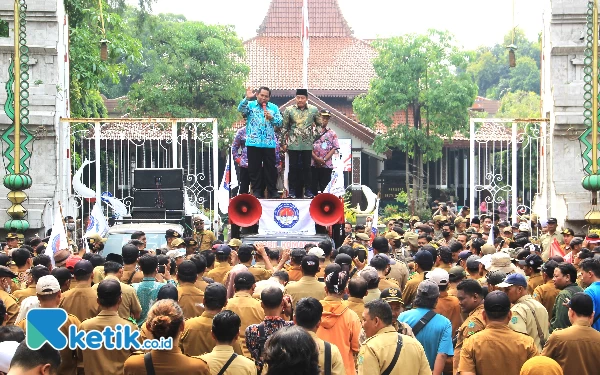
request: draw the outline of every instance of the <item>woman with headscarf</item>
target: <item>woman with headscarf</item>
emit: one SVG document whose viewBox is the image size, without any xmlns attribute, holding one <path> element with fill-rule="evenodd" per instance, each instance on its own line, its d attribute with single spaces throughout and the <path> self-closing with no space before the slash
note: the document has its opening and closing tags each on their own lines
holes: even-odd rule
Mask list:
<svg viewBox="0 0 600 375">
<path fill-rule="evenodd" d="M 521 368 L 520 375 L 563 375 L 563 371 L 559 364 L 554 360 L 548 357 L 542 356 L 535 356 L 526 361 Z"/>
</svg>

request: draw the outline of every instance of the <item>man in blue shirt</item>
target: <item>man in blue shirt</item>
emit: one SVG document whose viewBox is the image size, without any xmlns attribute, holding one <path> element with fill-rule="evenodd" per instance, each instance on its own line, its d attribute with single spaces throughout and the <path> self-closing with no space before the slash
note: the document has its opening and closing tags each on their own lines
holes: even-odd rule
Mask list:
<svg viewBox="0 0 600 375">
<path fill-rule="evenodd" d="M 454 355 L 452 339 L 452 326 L 450 321 L 445 317 L 439 314 L 435 314 L 431 320 L 423 326 L 421 330 L 415 334 L 415 338 L 423 345 L 433 375 L 441 375 L 444 369 L 446 358 Z M 436 283 L 430 280 L 425 280 L 420 283 L 417 289 L 417 293 L 413 303 L 413 309 L 400 314 L 397 321 L 407 323 L 414 331 L 417 324 L 427 313 L 435 308 L 439 297 L 439 289 Z"/>
<path fill-rule="evenodd" d="M 600 331 L 600 258 L 589 258 L 581 261 L 579 265 L 580 269 L 582 272 L 582 280 L 584 284 L 589 285 L 589 287 L 585 289 L 585 293 L 589 295 L 592 298 L 594 306 L 594 315 L 592 327 L 598 331 Z"/>
<path fill-rule="evenodd" d="M 156 281 L 158 262 L 157 256 L 149 254 L 146 254 L 139 258 L 138 263 L 144 275 L 143 280 L 139 283 L 132 284 L 135 290 L 142 309 L 138 322 L 138 326 L 141 326 L 145 320 L 150 309 L 156 300 L 160 289 L 165 284 L 161 282 Z M 167 282 L 175 284 L 167 270 L 164 275 L 159 275 L 159 279 L 165 278 L 169 279 Z"/>
<path fill-rule="evenodd" d="M 277 177 L 277 172 L 275 156 L 275 149 L 277 145 L 277 141 L 274 127 L 282 127 L 282 118 L 278 106 L 269 102 L 271 91 L 266 87 L 260 87 L 256 94 L 256 101 L 250 101 L 255 95 L 251 87 L 246 89 L 246 97 L 239 103 L 238 110 L 246 119 L 246 142 L 248 165 L 248 172 L 252 189 L 252 194 L 258 198 L 263 198 L 265 187 L 268 193 L 268 198 L 278 198 L 279 194 L 276 187 Z"/>
</svg>

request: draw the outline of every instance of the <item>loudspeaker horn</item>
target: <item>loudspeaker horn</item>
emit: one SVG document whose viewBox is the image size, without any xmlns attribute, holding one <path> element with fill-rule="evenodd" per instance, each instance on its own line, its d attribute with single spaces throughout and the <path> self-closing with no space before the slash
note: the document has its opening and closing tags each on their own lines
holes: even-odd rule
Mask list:
<svg viewBox="0 0 600 375">
<path fill-rule="evenodd" d="M 318 225 L 329 226 L 338 223 L 342 218 L 344 211 L 344 207 L 342 202 L 339 198 L 332 194 L 326 193 L 320 193 L 312 201 L 310 205 L 309 211 L 312 218 Z"/>
<path fill-rule="evenodd" d="M 257 224 L 262 214 L 262 208 L 258 199 L 252 195 L 248 194 L 241 194 L 230 200 L 229 209 L 228 208 L 229 219 L 232 223 L 242 227 L 248 227 Z"/>
</svg>

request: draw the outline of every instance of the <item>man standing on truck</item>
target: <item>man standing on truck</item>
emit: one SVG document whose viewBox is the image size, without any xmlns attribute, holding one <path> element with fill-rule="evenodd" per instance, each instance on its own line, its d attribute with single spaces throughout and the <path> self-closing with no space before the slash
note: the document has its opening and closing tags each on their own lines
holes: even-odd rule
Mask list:
<svg viewBox="0 0 600 375">
<path fill-rule="evenodd" d="M 199 250 L 202 251 L 211 249 L 212 243 L 216 240 L 216 236 L 211 230 L 205 229 L 204 220 L 202 217 L 195 217 L 193 220 L 194 227 L 193 236 L 194 240 L 199 244 Z"/>
</svg>

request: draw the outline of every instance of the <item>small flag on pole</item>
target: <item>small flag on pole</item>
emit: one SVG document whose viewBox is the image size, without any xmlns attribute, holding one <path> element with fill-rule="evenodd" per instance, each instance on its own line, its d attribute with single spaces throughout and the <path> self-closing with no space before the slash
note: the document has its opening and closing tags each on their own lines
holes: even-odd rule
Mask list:
<svg viewBox="0 0 600 375">
<path fill-rule="evenodd" d="M 231 177 L 231 172 L 230 163 L 228 157 L 226 166 L 223 175 L 221 183 L 218 190 L 218 203 L 219 209 L 222 214 L 227 214 L 229 205 L 230 198 L 231 182 L 232 184 Z"/>
<path fill-rule="evenodd" d="M 68 243 L 62 216 L 59 208 L 56 209 L 55 218 L 52 228 L 48 243 L 48 245 L 45 249 L 44 254 L 50 257 L 52 266 L 55 267 L 55 260 L 54 256 L 59 250 L 64 249 L 69 249 Z"/>
<path fill-rule="evenodd" d="M 378 219 L 378 215 L 380 199 L 378 198 L 376 202 L 375 209 L 373 215 L 373 219 L 371 229 L 371 233 L 370 238 L 372 243 L 373 239 L 377 236 Z"/>
<path fill-rule="evenodd" d="M 109 229 L 108 223 L 102 211 L 101 207 L 101 203 L 96 202 L 90 214 L 88 226 L 87 225 L 86 230 L 85 237 L 95 233 L 99 234 L 102 237 L 106 237 Z"/>
</svg>

